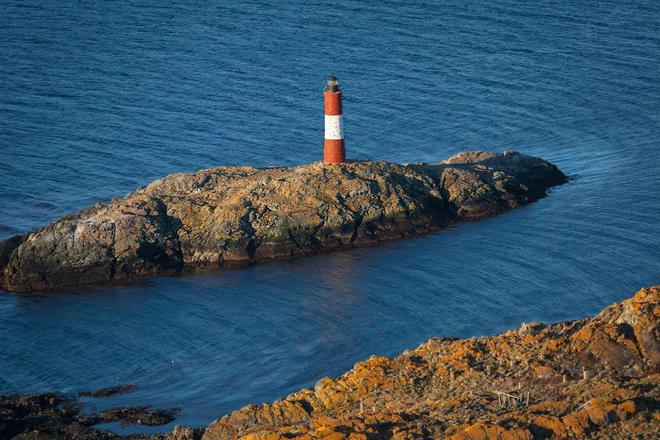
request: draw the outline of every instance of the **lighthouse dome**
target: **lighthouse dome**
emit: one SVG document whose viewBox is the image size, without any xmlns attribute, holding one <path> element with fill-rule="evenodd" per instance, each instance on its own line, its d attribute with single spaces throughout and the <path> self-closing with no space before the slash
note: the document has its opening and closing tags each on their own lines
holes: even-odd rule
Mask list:
<svg viewBox="0 0 660 440">
<path fill-rule="evenodd" d="M 335 75 L 331 74 L 328 78 L 327 81 L 327 85 L 325 89 L 326 92 L 338 92 L 339 90 L 339 82 Z"/>
</svg>

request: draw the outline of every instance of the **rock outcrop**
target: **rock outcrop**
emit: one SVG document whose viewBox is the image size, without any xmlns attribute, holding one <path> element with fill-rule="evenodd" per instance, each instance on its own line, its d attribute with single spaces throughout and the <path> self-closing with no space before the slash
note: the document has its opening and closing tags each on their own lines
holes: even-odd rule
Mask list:
<svg viewBox="0 0 660 440">
<path fill-rule="evenodd" d="M 436 439 L 469 440 L 572 438 L 660 439 L 660 286 L 641 290 L 623 303 L 612 305 L 593 318 L 550 325 L 532 322 L 497 336 L 466 339 L 437 338 L 393 359 L 374 357 L 360 363 L 337 379 L 324 378 L 312 389 L 305 389 L 270 404 L 250 405 L 212 423 L 205 431 L 202 440 L 369 439 Z"/>
<path fill-rule="evenodd" d="M 74 397 L 53 393 L 41 393 L 28 396 L 0 396 L 0 439 L 24 440 L 43 439 L 52 439 L 111 440 L 115 439 L 134 440 L 199 440 L 202 434 L 201 430 L 177 427 L 173 432 L 154 436 L 143 434 L 120 436 L 108 431 L 95 428 L 96 424 L 116 422 L 122 425 L 132 424 L 152 426 L 164 425 L 173 420 L 178 412 L 177 408 L 163 409 L 154 409 L 147 407 L 114 408 L 103 411 L 99 414 L 82 411 L 83 405 Z"/>
<path fill-rule="evenodd" d="M 566 182 L 566 177 L 555 166 L 539 159 L 514 152 L 497 153 L 468 152 L 459 154 L 439 164 L 402 165 L 367 161 L 328 166 L 318 163 L 290 168 L 223 167 L 170 175 L 124 197 L 86 208 L 77 213 L 63 217 L 36 231 L 0 242 L 0 271 L 3 288 L 8 291 L 21 292 L 67 289 L 109 281 L 130 279 L 151 274 L 176 273 L 186 266 L 204 265 L 223 266 L 243 265 L 359 246 L 370 246 L 379 242 L 438 230 L 453 222 L 482 219 L 533 201 L 543 196 L 548 188 Z"/>
</svg>

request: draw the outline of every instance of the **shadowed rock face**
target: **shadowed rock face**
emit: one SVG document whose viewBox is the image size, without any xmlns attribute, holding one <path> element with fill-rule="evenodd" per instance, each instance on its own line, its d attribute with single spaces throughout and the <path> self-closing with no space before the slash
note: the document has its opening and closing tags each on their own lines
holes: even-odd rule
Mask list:
<svg viewBox="0 0 660 440">
<path fill-rule="evenodd" d="M 271 404 L 250 405 L 212 423 L 205 432 L 202 440 L 367 439 L 434 439 L 471 440 L 477 439 L 618 438 L 660 439 L 660 325 L 660 286 L 642 290 L 622 303 L 612 305 L 593 318 L 547 326 L 540 323 L 530 323 L 497 336 L 466 339 L 439 338 L 430 340 L 414 350 L 405 352 L 396 358 L 372 357 L 336 379 L 324 378 L 312 389 L 301 390 Z"/>
<path fill-rule="evenodd" d="M 365 246 L 440 229 L 453 222 L 483 219 L 541 198 L 548 188 L 565 182 L 566 178 L 555 166 L 539 159 L 513 152 L 497 153 L 467 152 L 435 165 L 401 165 L 384 162 L 358 162 L 329 167 L 320 163 L 290 168 L 224 167 L 170 175 L 123 198 L 86 208 L 76 214 L 65 216 L 30 234 L 15 237 L 0 243 L 0 271 L 3 288 L 8 291 L 23 292 L 69 288 L 160 273 L 176 273 L 186 266 L 203 265 L 228 266 L 249 264 L 359 246 Z"/>
</svg>

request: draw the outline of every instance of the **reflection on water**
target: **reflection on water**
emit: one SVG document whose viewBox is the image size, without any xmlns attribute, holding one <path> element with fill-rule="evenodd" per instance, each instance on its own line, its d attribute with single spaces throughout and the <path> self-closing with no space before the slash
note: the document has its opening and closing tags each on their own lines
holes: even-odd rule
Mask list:
<svg viewBox="0 0 660 440">
<path fill-rule="evenodd" d="M 344 87 L 347 148 L 351 157 L 407 161 L 437 161 L 465 148 L 515 149 L 545 158 L 577 178 L 539 202 L 486 221 L 464 225 L 426 237 L 393 242 L 383 246 L 194 276 L 150 278 L 127 286 L 64 295 L 0 296 L 0 394 L 51 390 L 74 392 L 122 383 L 137 383 L 139 391 L 93 402 L 99 406 L 148 404 L 160 407 L 183 406 L 178 423 L 200 426 L 247 403 L 271 400 L 330 375 L 336 375 L 372 354 L 394 355 L 437 335 L 465 336 L 498 332 L 531 320 L 554 321 L 586 316 L 660 279 L 660 194 L 656 191 L 660 169 L 660 74 L 656 59 L 660 45 L 660 6 L 653 1 L 600 4 L 487 2 L 393 4 L 336 2 L 333 24 L 319 3 L 223 6 L 211 2 L 193 9 L 170 2 L 149 6 L 34 2 L 29 6 L 10 0 L 0 20 L 0 205 L 0 238 L 29 230 L 68 212 L 131 190 L 165 174 L 221 164 L 288 165 L 318 160 L 322 145 L 322 92 L 324 74 L 336 72 Z"/>
</svg>

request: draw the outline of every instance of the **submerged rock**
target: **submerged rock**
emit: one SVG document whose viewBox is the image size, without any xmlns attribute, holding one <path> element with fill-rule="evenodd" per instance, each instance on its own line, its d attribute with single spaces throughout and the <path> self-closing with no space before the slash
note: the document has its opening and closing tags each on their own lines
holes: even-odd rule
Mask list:
<svg viewBox="0 0 660 440">
<path fill-rule="evenodd" d="M 119 385 L 110 387 L 102 388 L 92 391 L 85 391 L 78 394 L 82 397 L 93 397 L 91 398 L 107 397 L 119 394 L 131 393 L 137 390 L 137 385 L 127 384 L 129 385 Z"/>
<path fill-rule="evenodd" d="M 76 214 L 65 216 L 34 232 L 0 242 L 0 268 L 3 289 L 18 292 L 63 289 L 154 274 L 179 272 L 184 266 L 206 265 L 225 266 L 243 265 L 359 246 L 370 246 L 381 242 L 438 230 L 453 222 L 483 219 L 541 198 L 548 188 L 565 182 L 566 178 L 555 166 L 540 159 L 513 152 L 502 153 L 469 152 L 459 154 L 439 164 L 402 165 L 369 161 L 330 166 L 319 163 L 289 168 L 223 167 L 170 175 L 124 197 L 86 208 Z"/>
<path fill-rule="evenodd" d="M 485 439 L 614 438 L 660 439 L 660 286 L 641 290 L 623 303 L 612 305 L 593 318 L 545 326 L 533 323 L 497 336 L 467 339 L 435 338 L 395 358 L 372 357 L 336 379 L 323 378 L 311 389 L 303 389 L 271 404 L 251 405 L 218 419 L 206 429 L 202 440 L 367 439 L 443 439 L 462 440 Z"/>
</svg>

